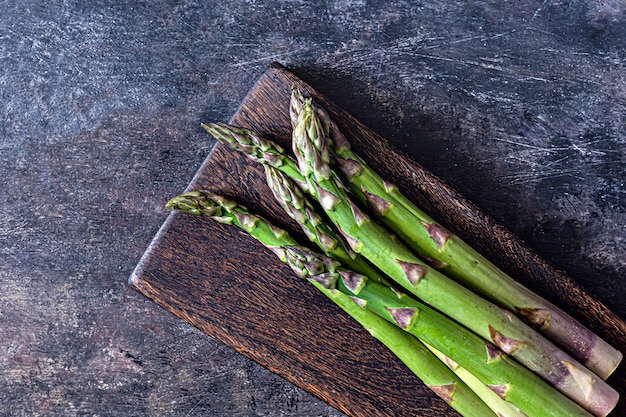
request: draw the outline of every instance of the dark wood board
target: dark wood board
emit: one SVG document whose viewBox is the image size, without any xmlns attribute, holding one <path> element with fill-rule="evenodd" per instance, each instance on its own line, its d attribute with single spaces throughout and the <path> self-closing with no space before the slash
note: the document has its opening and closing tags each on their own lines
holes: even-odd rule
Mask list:
<svg viewBox="0 0 626 417">
<path fill-rule="evenodd" d="M 265 248 L 235 228 L 221 225 L 207 219 L 171 213 L 129 279 L 134 288 L 184 320 L 351 416 L 449 416 L 452 412 L 398 361 L 329 301 L 314 291 L 306 282 L 300 281 Z M 603 304 L 587 293 L 578 285 L 531 250 L 521 241 L 428 171 L 390 146 L 388 142 L 323 97 L 289 71 L 276 64 L 263 73 L 229 123 L 253 129 L 288 148 L 290 135 L 288 108 L 290 90 L 294 84 L 324 103 L 347 136 L 357 153 L 439 221 L 473 245 L 518 280 L 562 307 L 621 350 L 626 346 L 626 324 Z M 293 224 L 285 223 L 264 182 L 262 169 L 222 145 L 217 145 L 187 189 L 207 189 L 228 195 L 274 221 L 296 231 Z M 609 380 L 624 396 L 626 385 L 626 372 L 623 365 Z M 624 415 L 626 411 L 622 401 L 613 415 Z"/>
</svg>

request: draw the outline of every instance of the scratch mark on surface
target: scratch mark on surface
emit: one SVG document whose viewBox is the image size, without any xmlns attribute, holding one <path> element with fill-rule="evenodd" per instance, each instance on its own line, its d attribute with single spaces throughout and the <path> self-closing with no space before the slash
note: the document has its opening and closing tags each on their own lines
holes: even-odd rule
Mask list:
<svg viewBox="0 0 626 417">
<path fill-rule="evenodd" d="M 243 67 L 251 64 L 255 64 L 260 62 L 264 62 L 270 60 L 275 60 L 285 56 L 289 56 L 297 54 L 308 51 L 311 48 L 305 47 L 292 51 L 288 51 L 280 52 L 273 54 L 265 55 L 254 59 L 241 61 L 231 64 L 231 67 Z"/>
<path fill-rule="evenodd" d="M 524 143 L 495 137 L 494 140 L 514 145 L 516 146 L 528 148 L 537 150 L 550 153 L 554 153 L 558 151 L 559 149 L 541 147 Z"/>
<path fill-rule="evenodd" d="M 422 48 L 425 49 L 436 49 L 446 46 L 456 45 L 476 40 L 486 41 L 498 38 L 515 33 L 518 30 L 514 29 L 512 30 L 498 33 L 491 35 L 481 35 L 469 36 L 464 38 L 451 41 L 446 41 L 445 42 L 432 45 Z M 445 38 L 441 39 L 445 40 Z"/>
<path fill-rule="evenodd" d="M 535 183 L 543 180 L 569 176 L 579 180 L 585 180 L 575 173 L 578 172 L 574 169 L 569 169 L 565 170 L 556 168 L 546 168 L 547 165 L 541 168 L 534 168 L 526 173 L 521 173 L 504 176 L 504 179 L 513 184 L 519 185 L 524 184 Z"/>
<path fill-rule="evenodd" d="M 548 0 L 544 0 L 544 1 L 534 12 L 530 21 L 532 23 L 538 16 L 541 13 L 548 2 Z"/>
<path fill-rule="evenodd" d="M 578 144 L 572 144 L 572 149 L 576 150 L 576 151 L 580 152 L 580 154 L 585 156 L 590 154 L 594 154 L 602 156 L 606 156 L 607 152 L 593 149 L 591 150 L 584 149 L 581 146 L 587 146 L 595 143 L 599 141 L 590 141 L 588 142 L 584 142 L 580 144 L 580 147 Z"/>
<path fill-rule="evenodd" d="M 551 80 L 545 78 L 534 76 L 528 76 L 524 77 L 518 78 L 518 81 L 522 82 L 527 81 L 537 81 L 549 83 Z"/>
</svg>

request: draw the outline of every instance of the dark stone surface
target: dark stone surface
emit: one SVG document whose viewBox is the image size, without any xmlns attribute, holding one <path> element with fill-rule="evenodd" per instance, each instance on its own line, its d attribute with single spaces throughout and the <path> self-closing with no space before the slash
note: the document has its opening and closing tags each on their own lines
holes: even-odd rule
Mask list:
<svg viewBox="0 0 626 417">
<path fill-rule="evenodd" d="M 206 5 L 195 2 L 77 2 L 2 2 L 0 21 L 0 229 L 0 410 L 7 416 L 94 415 L 337 416 L 341 414 L 185 324 L 128 288 L 126 280 L 167 214 L 162 207 L 167 198 L 183 190 L 212 146 L 198 122 L 227 120 L 269 62 L 281 62 L 474 201 L 625 318 L 626 238 L 626 5 L 621 0 L 573 1 L 372 2 L 339 0 L 330 2 L 246 1 Z"/>
</svg>

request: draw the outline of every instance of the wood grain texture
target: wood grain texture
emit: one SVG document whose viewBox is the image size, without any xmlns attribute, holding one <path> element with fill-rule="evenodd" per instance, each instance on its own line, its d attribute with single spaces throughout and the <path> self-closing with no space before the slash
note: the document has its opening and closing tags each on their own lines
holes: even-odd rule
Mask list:
<svg viewBox="0 0 626 417">
<path fill-rule="evenodd" d="M 259 244 L 234 228 L 222 226 L 211 221 L 173 213 L 168 218 L 134 272 L 130 282 L 136 289 L 191 324 L 351 416 L 449 416 L 452 412 L 392 356 L 305 282 L 295 279 L 290 270 Z M 355 150 L 383 176 L 395 182 L 405 194 L 424 207 L 431 215 L 477 248 L 520 281 L 551 300 L 618 347 L 626 347 L 626 324 L 601 303 L 590 296 L 564 274 L 539 257 L 517 238 L 432 174 L 390 146 L 388 142 L 320 95 L 314 89 L 280 66 L 274 64 L 256 83 L 230 122 L 256 131 L 288 147 L 290 132 L 288 105 L 290 89 L 294 83 L 324 104 L 353 144 Z M 196 175 L 188 189 L 207 189 L 228 195 L 279 224 L 285 222 L 264 183 L 262 170 L 238 154 L 218 145 Z M 626 372 L 623 365 L 609 381 L 624 395 Z M 626 409 L 621 405 L 614 415 L 622 415 Z"/>
</svg>

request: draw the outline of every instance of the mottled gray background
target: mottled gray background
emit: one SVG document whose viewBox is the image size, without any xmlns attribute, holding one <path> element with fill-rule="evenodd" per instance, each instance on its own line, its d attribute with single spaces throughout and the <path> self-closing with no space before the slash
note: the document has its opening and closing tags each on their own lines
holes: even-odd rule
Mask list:
<svg viewBox="0 0 626 417">
<path fill-rule="evenodd" d="M 128 288 L 127 278 L 166 216 L 164 201 L 183 190 L 213 145 L 198 125 L 200 121 L 227 121 L 257 77 L 272 60 L 284 64 L 478 204 L 624 317 L 626 281 L 626 4 L 623 0 L 521 1 L 304 1 L 144 2 L 55 0 L 46 2 L 0 0 L 0 415 L 14 416 L 341 416 L 338 412 L 207 337 Z"/>
</svg>

